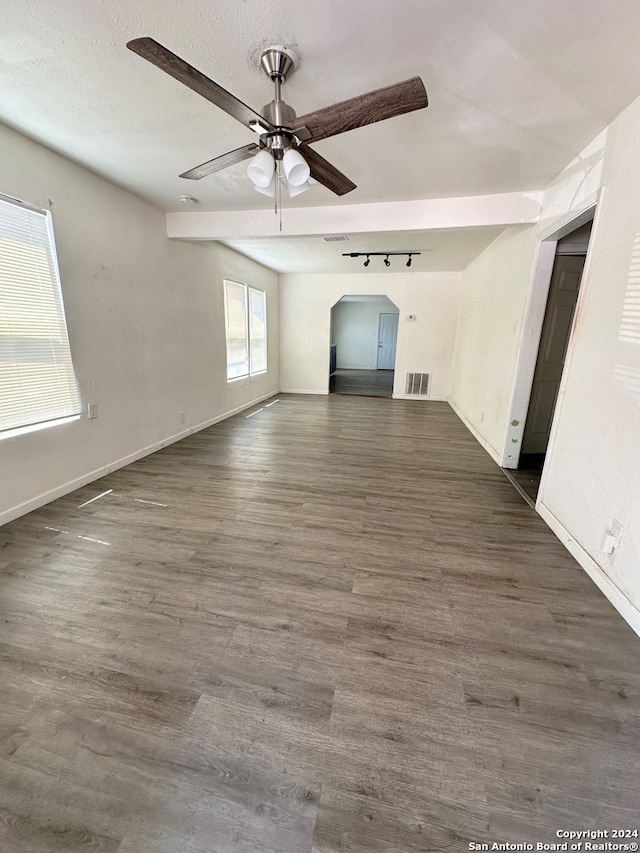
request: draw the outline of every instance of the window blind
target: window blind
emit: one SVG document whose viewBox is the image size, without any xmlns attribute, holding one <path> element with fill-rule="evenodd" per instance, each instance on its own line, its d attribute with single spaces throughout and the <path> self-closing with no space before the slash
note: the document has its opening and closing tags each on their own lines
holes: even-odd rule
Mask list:
<svg viewBox="0 0 640 853">
<path fill-rule="evenodd" d="M 249 309 L 250 366 L 252 374 L 267 371 L 266 329 L 266 292 L 249 287 Z"/>
<path fill-rule="evenodd" d="M 248 375 L 249 371 L 249 353 L 247 329 L 246 294 L 246 286 L 235 282 L 224 281 L 227 361 L 227 379 Z"/>
<path fill-rule="evenodd" d="M 70 352 L 50 213 L 14 200 L 0 198 L 0 431 L 37 424 L 81 413 L 81 403 Z"/>
</svg>

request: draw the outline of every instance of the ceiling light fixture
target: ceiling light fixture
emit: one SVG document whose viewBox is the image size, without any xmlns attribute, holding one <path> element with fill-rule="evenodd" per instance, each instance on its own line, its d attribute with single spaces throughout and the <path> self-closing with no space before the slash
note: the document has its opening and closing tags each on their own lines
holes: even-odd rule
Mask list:
<svg viewBox="0 0 640 853">
<path fill-rule="evenodd" d="M 405 251 L 390 251 L 388 252 L 382 251 L 380 252 L 358 252 L 342 253 L 342 257 L 348 257 L 357 258 L 366 256 L 363 266 L 368 268 L 370 261 L 370 257 L 377 256 L 384 257 L 384 263 L 387 268 L 391 266 L 390 256 L 408 256 L 407 267 L 412 267 L 412 256 L 419 256 L 422 252 L 413 251 L 409 252 Z"/>
<path fill-rule="evenodd" d="M 285 175 L 288 184 L 294 187 L 299 187 L 306 183 L 310 175 L 310 169 L 307 163 L 299 152 L 292 148 L 288 148 L 284 153 L 282 161 Z"/>
<path fill-rule="evenodd" d="M 275 169 L 275 159 L 268 150 L 264 149 L 254 156 L 247 167 L 247 172 L 248 176 L 256 188 L 265 188 L 269 186 L 273 180 Z"/>
</svg>

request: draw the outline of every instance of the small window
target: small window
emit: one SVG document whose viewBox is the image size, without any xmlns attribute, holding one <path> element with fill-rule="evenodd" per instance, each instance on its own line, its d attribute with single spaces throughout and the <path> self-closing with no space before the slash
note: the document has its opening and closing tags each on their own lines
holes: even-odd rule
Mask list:
<svg viewBox="0 0 640 853">
<path fill-rule="evenodd" d="M 81 414 L 81 403 L 70 351 L 50 212 L 1 195 L 0 200 L 0 435 L 39 425 L 46 425 L 57 420 Z"/>
<path fill-rule="evenodd" d="M 227 350 L 227 380 L 263 373 L 267 370 L 266 315 L 266 296 L 265 292 L 243 284 L 224 280 L 226 346 Z"/>
</svg>

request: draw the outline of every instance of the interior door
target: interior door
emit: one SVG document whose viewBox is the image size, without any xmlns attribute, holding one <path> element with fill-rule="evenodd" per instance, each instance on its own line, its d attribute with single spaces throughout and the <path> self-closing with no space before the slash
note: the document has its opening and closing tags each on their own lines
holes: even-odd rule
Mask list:
<svg viewBox="0 0 640 853">
<path fill-rule="evenodd" d="M 396 313 L 380 313 L 379 318 L 378 352 L 377 369 L 386 369 L 393 370 L 395 366 L 398 320 L 399 315 Z"/>
<path fill-rule="evenodd" d="M 557 256 L 554 265 L 538 354 L 522 446 L 522 454 L 544 454 L 546 451 L 577 299 L 585 258 L 584 256 Z"/>
</svg>

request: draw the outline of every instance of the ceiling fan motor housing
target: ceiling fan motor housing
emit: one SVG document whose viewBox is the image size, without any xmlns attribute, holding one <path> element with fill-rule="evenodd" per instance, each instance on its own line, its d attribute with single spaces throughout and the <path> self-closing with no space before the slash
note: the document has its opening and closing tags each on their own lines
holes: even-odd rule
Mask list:
<svg viewBox="0 0 640 853">
<path fill-rule="evenodd" d="M 287 75 L 293 72 L 298 67 L 299 61 L 299 57 L 296 52 L 282 45 L 274 45 L 262 51 L 261 58 L 261 65 L 266 74 L 273 80 L 276 79 L 283 81 L 287 79 Z"/>
<path fill-rule="evenodd" d="M 275 127 L 279 128 L 283 127 L 288 128 L 294 128 L 296 120 L 296 111 L 282 100 L 274 100 L 262 107 L 262 116 Z"/>
</svg>

